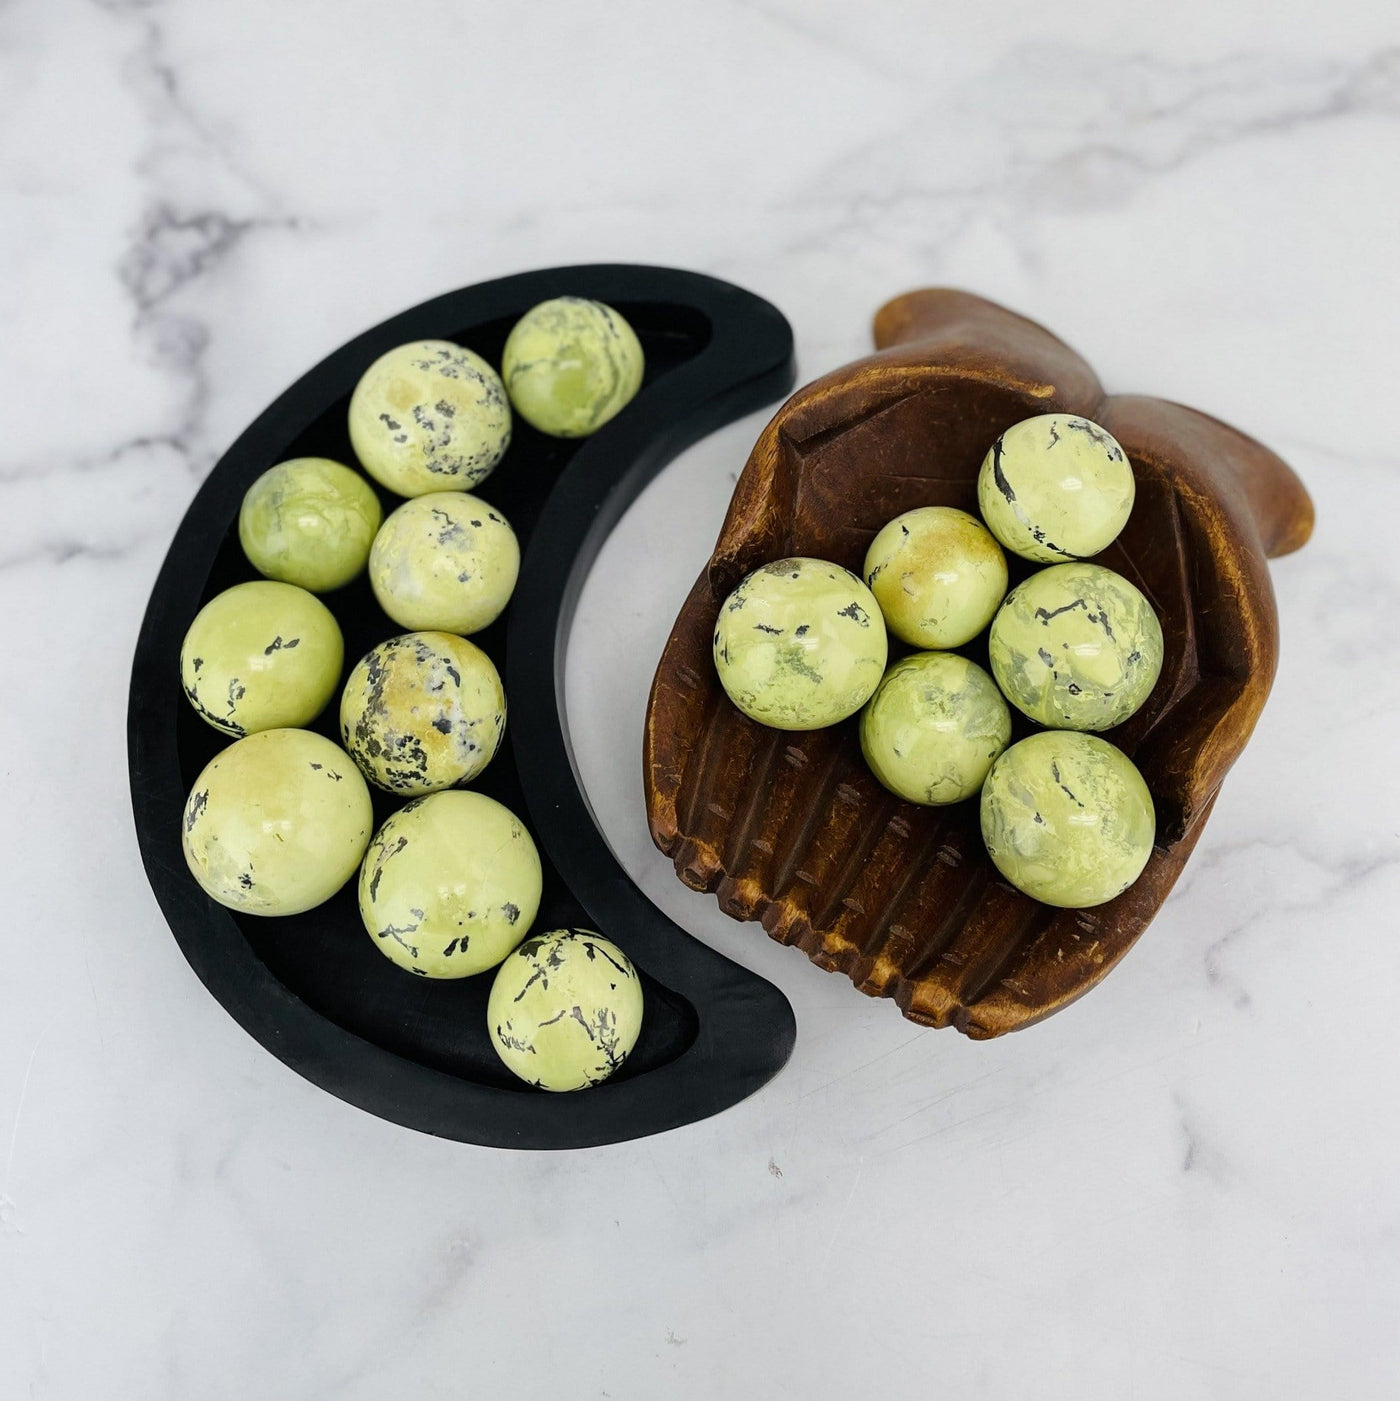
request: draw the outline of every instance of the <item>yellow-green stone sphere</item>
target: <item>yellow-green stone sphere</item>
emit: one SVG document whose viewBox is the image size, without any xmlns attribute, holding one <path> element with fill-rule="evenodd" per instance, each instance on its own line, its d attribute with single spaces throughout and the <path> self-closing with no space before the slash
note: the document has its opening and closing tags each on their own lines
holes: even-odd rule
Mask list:
<svg viewBox="0 0 1400 1401">
<path fill-rule="evenodd" d="M 436 492 L 414 498 L 392 512 L 375 538 L 370 559 L 370 583 L 381 607 L 398 625 L 415 630 L 437 630 L 461 634 L 475 633 L 493 622 L 507 605 L 518 578 L 520 553 L 516 535 L 503 516 L 477 497 L 461 492 Z"/>
<path fill-rule="evenodd" d="M 282 462 L 262 474 L 247 491 L 239 515 L 239 538 L 248 560 L 264 576 L 320 593 L 340 588 L 364 570 L 383 513 L 373 488 L 357 471 L 327 458 L 305 457 Z"/>
<path fill-rule="evenodd" d="M 1029 896 L 1052 906 L 1076 908 L 1098 905 L 1117 896 L 1137 879 L 1152 852 L 1156 820 L 1151 796 L 1138 770 L 1122 751 L 1097 736 L 1072 732 L 1041 732 L 1010 747 L 994 765 L 983 787 L 980 812 L 982 833 L 990 857 L 1005 878 Z"/>
<path fill-rule="evenodd" d="M 356 455 L 367 472 L 388 489 L 408 497 L 451 489 L 469 490 L 487 478 L 503 456 L 510 441 L 511 412 L 503 384 L 491 365 L 471 351 L 447 341 L 425 340 L 399 346 L 377 359 L 358 382 L 349 407 L 349 432 Z"/>
<path fill-rule="evenodd" d="M 989 644 L 991 670 L 1006 697 L 1035 722 L 1054 728 L 1099 731 L 1127 720 L 1148 698 L 1160 675 L 1165 651 L 1162 629 L 1150 602 L 1131 582 L 1106 567 L 1075 561 L 1038 571 L 1012 590 L 993 622 Z"/>
<path fill-rule="evenodd" d="M 855 713 L 873 694 L 884 672 L 888 643 L 879 604 L 864 583 L 842 567 L 814 558 L 788 558 L 771 563 L 749 574 L 721 605 L 713 641 L 713 655 L 720 680 L 731 701 L 748 717 L 777 729 L 803 731 L 828 727 Z"/>
<path fill-rule="evenodd" d="M 1042 564 L 1095 555 L 1111 544 L 1127 522 L 1136 493 L 1132 468 L 1120 445 L 1105 429 L 1082 417 L 1056 412 L 1027 419 L 1004 431 L 982 462 L 978 483 L 979 507 L 990 530 L 1008 550 Z"/>
<path fill-rule="evenodd" d="M 268 916 L 294 915 L 327 901 L 353 875 L 365 851 L 373 825 L 372 803 L 364 780 L 346 754 L 329 739 L 302 729 L 273 729 L 251 735 L 227 747 L 204 768 L 188 796 L 182 820 L 182 844 L 188 866 L 200 886 L 217 902 L 239 912 Z"/>
<path fill-rule="evenodd" d="M 347 680 L 341 699 L 340 722 L 343 743 L 367 779 L 381 788 L 400 794 L 417 796 L 467 783 L 486 767 L 499 746 L 505 728 L 506 702 L 499 674 L 488 656 L 473 644 L 451 633 L 433 631 L 410 633 L 379 644 L 357 663 Z"/>
<path fill-rule="evenodd" d="M 636 1044 L 643 1018 L 643 992 L 634 966 L 616 945 L 588 930 L 558 930 L 529 938 L 505 959 L 496 975 L 488 1002 L 488 1027 L 493 1046 L 507 1067 L 520 1078 L 544 1090 L 571 1091 L 600 1083 L 619 1068 Z"/>
<path fill-rule="evenodd" d="M 612 418 L 636 395 L 644 375 L 643 350 L 629 323 L 617 311 L 600 302 L 574 297 L 560 297 L 536 305 L 517 322 L 504 345 L 502 374 L 514 409 L 539 431 L 555 436 L 571 438 L 588 436 Z"/>
<path fill-rule="evenodd" d="M 972 515 L 955 508 L 934 506 L 915 509 L 892 520 L 876 535 L 867 552 L 862 572 L 879 604 L 889 631 L 902 640 L 919 648 L 940 649 L 961 646 L 986 628 L 1007 591 L 1008 573 L 1003 551 L 986 527 Z"/>
<path fill-rule="evenodd" d="M 423 977 L 454 979 L 473 975 L 495 966 L 513 950 L 528 931 L 536 915 L 542 891 L 541 865 L 535 844 L 521 822 L 503 804 L 476 792 L 440 792 L 412 801 L 388 819 L 373 838 L 361 869 L 358 889 L 361 917 L 377 948 L 397 965 Z"/>
<path fill-rule="evenodd" d="M 198 612 L 185 637 L 181 652 L 181 684 L 190 703 L 205 721 L 223 733 L 239 736 L 276 728 L 304 726 L 314 720 L 332 698 L 340 676 L 343 659 L 343 638 L 334 616 L 315 596 L 298 586 L 272 581 L 255 581 L 234 586 L 215 597 Z"/>
<path fill-rule="evenodd" d="M 991 677 L 982 668 L 953 652 L 914 653 L 891 666 L 861 717 L 860 734 L 862 751 L 872 772 L 886 788 L 912 803 L 944 806 L 976 795 L 990 768 L 1011 739 L 1011 713 Z"/>
</svg>

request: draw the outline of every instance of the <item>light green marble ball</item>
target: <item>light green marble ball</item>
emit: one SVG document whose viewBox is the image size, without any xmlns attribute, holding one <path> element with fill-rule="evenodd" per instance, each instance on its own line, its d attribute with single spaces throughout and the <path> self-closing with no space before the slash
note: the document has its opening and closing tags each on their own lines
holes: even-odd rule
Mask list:
<svg viewBox="0 0 1400 1401">
<path fill-rule="evenodd" d="M 413 632 L 379 644 L 357 663 L 346 682 L 341 699 L 340 722 L 342 742 L 370 783 L 394 793 L 417 796 L 467 783 L 484 769 L 499 747 L 506 721 L 506 701 L 499 674 L 488 656 L 471 642 L 447 632 Z"/>
<path fill-rule="evenodd" d="M 365 782 L 347 755 L 329 739 L 302 729 L 273 729 L 251 735 L 227 747 L 206 766 L 190 791 L 182 817 L 182 846 L 191 873 L 210 897 L 235 911 L 266 916 L 292 915 L 309 909 L 332 897 L 358 868 L 374 825 L 371 801 Z"/>
<path fill-rule="evenodd" d="M 511 526 L 499 512 L 477 497 L 463 492 L 435 492 L 412 499 L 392 512 L 375 538 L 368 568 L 374 594 L 384 612 L 403 628 L 473 634 L 494 622 L 508 603 L 517 581 L 520 559 L 519 545 Z"/>
<path fill-rule="evenodd" d="M 749 574 L 720 606 L 713 642 L 713 655 L 720 680 L 731 701 L 748 717 L 777 729 L 803 731 L 828 727 L 855 713 L 870 698 L 884 673 L 888 644 L 880 607 L 868 588 L 847 569 L 812 557 L 777 560 Z"/>
<path fill-rule="evenodd" d="M 180 663 L 182 689 L 193 707 L 208 724 L 235 737 L 275 728 L 304 726 L 314 720 L 330 701 L 339 680 L 343 661 L 343 638 L 334 616 L 319 599 L 298 586 L 272 581 L 254 581 L 234 586 L 212 599 L 198 612 L 183 641 Z"/>
<path fill-rule="evenodd" d="M 503 350 L 502 373 L 514 409 L 537 429 L 550 435 L 571 438 L 588 436 L 616 415 L 638 393 L 644 374 L 644 352 L 629 323 L 615 310 L 597 301 L 565 296 L 539 303 L 514 325 Z"/>
<path fill-rule="evenodd" d="M 1149 601 L 1130 581 L 1102 566 L 1075 561 L 1036 572 L 1011 591 L 992 624 L 989 649 L 992 672 L 1006 697 L 1030 718 L 1047 727 L 1099 731 L 1125 722 L 1147 700 L 1160 675 L 1164 654 L 1163 630 Z"/>
<path fill-rule="evenodd" d="M 1009 551 L 1044 564 L 1095 555 L 1112 543 L 1127 522 L 1136 492 L 1132 468 L 1120 445 L 1105 429 L 1080 416 L 1054 412 L 1027 419 L 1006 430 L 995 442 L 981 465 L 978 482 L 979 507 L 990 530 Z"/>
<path fill-rule="evenodd" d="M 1011 713 L 991 677 L 981 667 L 953 652 L 920 652 L 904 658 L 890 667 L 861 717 L 860 736 L 863 754 L 874 775 L 886 788 L 912 803 L 943 806 L 976 795 L 993 763 L 1011 739 Z"/>
<path fill-rule="evenodd" d="M 1030 736 L 1009 748 L 993 766 L 983 788 L 980 813 L 982 833 L 990 857 L 1005 878 L 1029 896 L 1050 905 L 1073 908 L 1098 905 L 1117 896 L 1137 879 L 1152 852 L 1156 819 L 1151 796 L 1138 770 L 1121 751 L 1096 735 L 1049 731 Z"/>
<path fill-rule="evenodd" d="M 643 992 L 633 964 L 616 945 L 588 930 L 558 930 L 529 938 L 505 959 L 496 975 L 488 1002 L 488 1027 L 492 1043 L 504 1063 L 516 1076 L 546 1091 L 572 1091 L 601 1083 L 620 1067 L 637 1042 L 643 1018 Z"/>
<path fill-rule="evenodd" d="M 869 546 L 863 569 L 865 580 L 879 603 L 889 631 L 912 646 L 939 649 L 961 646 L 986 628 L 1007 591 L 1008 573 L 1004 553 L 986 527 L 972 515 L 952 507 L 930 506 L 906 512 L 883 527 Z"/>
<path fill-rule="evenodd" d="M 542 891 L 542 871 L 536 846 L 522 823 L 506 807 L 481 793 L 453 791 L 435 793 L 411 802 L 387 819 L 371 842 L 361 868 L 358 891 L 362 919 L 377 948 L 399 966 L 421 976 L 450 980 L 473 975 L 495 966 L 520 943 L 535 918 Z"/>
<path fill-rule="evenodd" d="M 501 379 L 486 361 L 468 349 L 447 341 L 423 340 L 396 347 L 375 360 L 358 382 L 350 401 L 348 427 L 355 453 L 367 472 L 388 489 L 408 497 L 444 490 L 469 490 L 485 480 L 502 458 L 510 442 L 511 410 Z"/>
<path fill-rule="evenodd" d="M 239 515 L 239 539 L 250 562 L 262 575 L 319 593 L 337 589 L 354 579 L 364 568 L 383 515 L 379 500 L 369 483 L 353 469 L 327 458 L 305 457 L 282 462 L 260 475 L 245 495 Z"/>
</svg>

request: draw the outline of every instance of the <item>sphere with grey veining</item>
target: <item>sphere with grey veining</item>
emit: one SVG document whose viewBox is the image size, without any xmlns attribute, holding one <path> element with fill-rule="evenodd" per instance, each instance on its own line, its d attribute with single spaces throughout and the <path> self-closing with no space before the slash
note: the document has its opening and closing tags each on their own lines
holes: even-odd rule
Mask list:
<svg viewBox="0 0 1400 1401">
<path fill-rule="evenodd" d="M 452 980 L 476 974 L 499 964 L 531 929 L 541 898 L 542 872 L 537 849 L 523 823 L 502 804 L 478 792 L 448 791 L 417 798 L 389 817 L 372 840 L 361 869 L 358 892 L 361 917 L 376 947 L 397 965 L 419 976 Z"/>
<path fill-rule="evenodd" d="M 1101 904 L 1119 895 L 1137 879 L 1151 855 L 1156 828 L 1152 798 L 1138 770 L 1121 751 L 1096 735 L 1046 730 L 1009 747 L 992 768 L 981 793 L 981 829 L 989 855 L 1004 877 L 1032 898 L 1057 907 L 1080 908 Z"/>
<path fill-rule="evenodd" d="M 1149 601 L 1130 581 L 1103 566 L 1077 561 L 1037 571 L 1011 591 L 993 622 L 988 646 L 992 672 L 1006 697 L 1032 720 L 1052 728 L 1099 731 L 1121 724 L 1139 709 L 1155 687 L 1163 665 L 1164 641 L 1160 623 Z"/>
<path fill-rule="evenodd" d="M 879 603 L 889 631 L 912 646 L 928 649 L 943 649 L 965 645 L 988 625 L 1007 591 L 1008 571 L 1004 553 L 981 521 L 953 507 L 929 506 L 903 513 L 880 530 L 868 548 L 863 569 L 865 580 Z"/>
<path fill-rule="evenodd" d="M 361 659 L 348 677 L 341 698 L 340 725 L 343 744 L 370 783 L 394 793 L 415 796 L 467 783 L 487 766 L 500 744 L 506 721 L 506 701 L 499 674 L 488 656 L 471 642 L 450 633 L 432 631 L 411 633 L 382 642 Z"/>
<path fill-rule="evenodd" d="M 370 581 L 376 598 L 384 612 L 404 628 L 472 634 L 486 627 L 501 614 L 515 589 L 521 556 L 516 536 L 504 516 L 479 498 L 464 492 L 438 492 L 416 497 L 393 511 L 375 538 L 369 564 Z"/>
<path fill-rule="evenodd" d="M 371 799 L 363 778 L 343 750 L 329 740 L 310 731 L 290 728 L 261 731 L 224 748 L 201 772 L 187 799 L 182 820 L 182 845 L 188 867 L 200 886 L 217 902 L 242 913 L 269 916 L 296 914 L 320 904 L 335 894 L 356 871 L 369 840 L 373 821 Z"/>
<path fill-rule="evenodd" d="M 593 300 L 565 295 L 536 305 L 517 322 L 506 341 L 502 362 L 503 378 L 515 410 L 534 427 L 550 435 L 569 438 L 588 436 L 610 420 L 630 402 L 641 386 L 645 367 L 643 350 L 630 324 L 613 308 Z"/>
<path fill-rule="evenodd" d="M 863 754 L 874 775 L 886 788 L 908 801 L 924 805 L 946 805 L 977 794 L 990 768 L 1011 739 L 1011 713 L 991 677 L 981 667 L 953 652 L 919 652 L 904 658 L 890 667 L 861 716 L 860 737 Z"/>
<path fill-rule="evenodd" d="M 775 728 L 794 731 L 814 730 L 835 724 L 858 711 L 875 691 L 885 670 L 888 643 L 878 602 L 861 580 L 836 564 L 813 558 L 800 557 L 777 560 L 750 573 L 720 606 L 713 639 L 713 655 L 719 678 L 731 701 L 750 718 Z"/>
<path fill-rule="evenodd" d="M 571 928 L 530 937 L 505 959 L 496 975 L 488 1001 L 488 1032 L 499 1057 L 515 1075 L 539 1088 L 552 1091 L 572 1091 L 601 1083 L 619 1069 L 636 1044 L 643 1022 L 644 998 L 635 967 L 616 945 L 591 931 Z"/>
<path fill-rule="evenodd" d="M 501 378 L 480 355 L 448 341 L 422 340 L 395 347 L 374 361 L 359 380 L 350 402 L 348 424 L 352 445 L 363 468 L 387 489 L 408 497 L 444 490 L 470 490 L 487 478 L 506 452 L 511 434 L 511 410 Z"/>
<path fill-rule="evenodd" d="M 339 626 L 329 609 L 306 589 L 280 582 L 260 580 L 237 585 L 212 598 L 197 614 L 183 641 L 180 660 L 182 690 L 201 718 L 225 734 L 241 736 L 264 730 L 307 725 L 319 715 L 333 696 L 343 665 L 343 641 Z"/>
<path fill-rule="evenodd" d="M 1034 561 L 1045 563 L 1094 556 L 1112 543 L 1127 522 L 1136 495 L 1132 467 L 1121 447 L 1108 431 L 1082 416 L 1054 412 L 1024 420 L 1003 432 L 984 458 L 978 478 L 979 507 L 989 529 L 1008 550 Z"/>
<path fill-rule="evenodd" d="M 325 458 L 303 457 L 282 462 L 264 472 L 246 492 L 239 515 L 239 539 L 250 562 L 266 577 L 320 593 L 343 587 L 363 570 L 383 515 L 377 495 L 363 476 L 343 464 Z"/>
</svg>

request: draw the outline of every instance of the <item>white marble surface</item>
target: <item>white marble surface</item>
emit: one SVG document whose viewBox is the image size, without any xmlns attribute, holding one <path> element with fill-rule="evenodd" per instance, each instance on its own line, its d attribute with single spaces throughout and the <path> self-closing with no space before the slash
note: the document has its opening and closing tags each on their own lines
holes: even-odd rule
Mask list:
<svg viewBox="0 0 1400 1401">
<path fill-rule="evenodd" d="M 0 981 L 0 1397 L 81 1399 L 842 1396 L 1152 1398 L 1393 1396 L 1400 1365 L 1400 1032 L 1400 826 L 1396 384 L 1400 381 L 1400 15 L 1389 1 L 1126 4 L 543 3 L 12 0 L 0 6 L 0 748 L 5 965 Z M 435 1141 L 379 1122 L 306 1084 L 246 1037 L 200 987 L 168 935 L 141 871 L 128 812 L 123 726 L 128 656 L 162 552 L 198 482 L 234 433 L 292 378 L 351 333 L 439 290 L 533 265 L 595 259 L 688 264 L 753 286 L 789 312 L 807 377 L 864 351 L 872 308 L 910 285 L 956 283 L 1014 304 L 1078 344 L 1112 388 L 1156 391 L 1228 417 L 1289 456 L 1316 494 L 1319 528 L 1307 551 L 1276 566 L 1284 651 L 1273 698 L 1176 894 L 1124 965 L 1092 996 L 1040 1028 L 986 1046 L 916 1028 L 681 888 L 646 840 L 636 787 L 643 688 L 677 603 L 706 553 L 759 418 L 723 431 L 679 460 L 625 519 L 591 581 L 569 658 L 570 703 L 590 789 L 615 848 L 655 900 L 697 934 L 784 987 L 801 1034 L 790 1068 L 761 1094 L 720 1117 L 665 1136 L 589 1153 L 524 1156 Z M 604 598 L 627 588 L 626 628 L 601 623 Z"/>
</svg>

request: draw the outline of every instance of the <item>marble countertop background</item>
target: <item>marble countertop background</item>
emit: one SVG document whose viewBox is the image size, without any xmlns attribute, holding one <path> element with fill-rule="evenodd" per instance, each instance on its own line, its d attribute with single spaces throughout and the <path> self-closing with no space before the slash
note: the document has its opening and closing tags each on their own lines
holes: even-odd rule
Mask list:
<svg viewBox="0 0 1400 1401">
<path fill-rule="evenodd" d="M 0 978 L 0 1397 L 29 1401 L 542 1397 L 890 1397 L 1390 1398 L 1400 1376 L 1400 823 L 1400 554 L 1400 273 L 1400 13 L 1390 1 L 1009 5 L 716 0 L 691 4 L 304 0 L 11 0 L 0 4 L 0 810 L 4 966 Z M 591 1152 L 528 1156 L 439 1142 L 381 1122 L 308 1085 L 245 1036 L 200 986 L 168 934 L 139 865 L 127 794 L 124 724 L 128 658 L 162 552 L 199 482 L 234 434 L 301 371 L 359 329 L 441 290 L 530 266 L 594 260 L 667 262 L 729 277 L 775 300 L 794 322 L 803 379 L 864 352 L 873 308 L 912 285 L 960 284 L 1043 319 L 1085 353 L 1111 389 L 1155 391 L 1228 418 L 1289 457 L 1316 496 L 1319 528 L 1307 550 L 1274 566 L 1284 641 L 1274 695 L 1177 891 L 1135 951 L 1098 991 L 1041 1027 L 988 1045 L 918 1029 L 683 889 L 647 842 L 637 786 L 643 690 L 678 602 L 706 555 L 760 416 L 730 427 L 680 458 L 625 518 L 590 581 L 568 655 L 569 704 L 583 770 L 609 839 L 645 889 L 691 931 L 783 987 L 799 1014 L 799 1046 L 779 1080 L 725 1115 L 667 1135 Z"/>
</svg>

